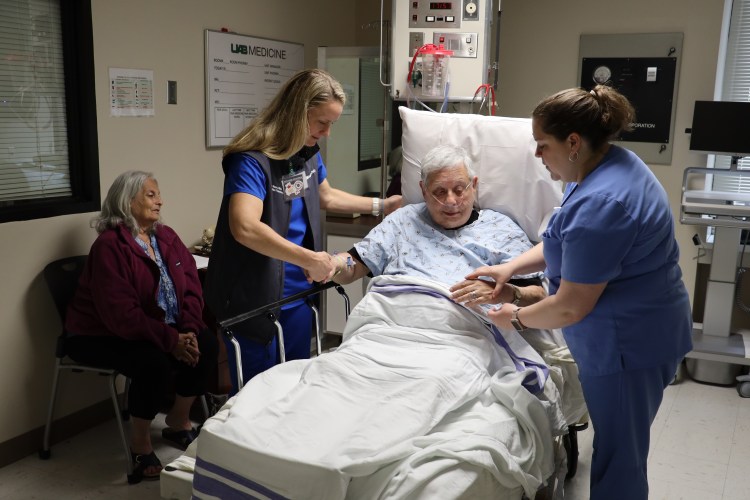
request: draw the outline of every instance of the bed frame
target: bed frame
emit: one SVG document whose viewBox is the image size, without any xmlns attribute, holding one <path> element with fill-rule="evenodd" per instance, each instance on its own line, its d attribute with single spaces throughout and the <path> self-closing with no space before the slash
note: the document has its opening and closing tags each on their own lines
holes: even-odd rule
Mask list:
<svg viewBox="0 0 750 500">
<path fill-rule="evenodd" d="M 403 125 L 403 151 L 402 188 L 405 203 L 423 202 L 419 182 L 419 161 L 435 144 L 452 144 L 464 147 L 472 158 L 475 171 L 479 177 L 478 204 L 480 208 L 492 208 L 509 216 L 520 225 L 532 241 L 539 241 L 539 236 L 554 208 L 559 205 L 562 194 L 562 183 L 552 181 L 540 161 L 534 156 L 535 146 L 531 132 L 530 120 L 519 118 L 491 117 L 475 115 L 445 114 L 417 111 L 399 107 Z M 577 432 L 586 428 L 587 413 L 575 422 L 568 422 L 568 433 L 556 438 L 556 472 L 538 492 L 534 500 L 550 500 L 558 497 L 563 482 L 576 474 L 578 459 Z M 193 474 L 180 468 L 190 466 L 190 455 L 195 456 L 196 441 L 183 456 L 165 467 L 161 476 L 161 498 L 191 498 Z M 235 346 L 237 366 L 241 366 L 238 345 L 231 331 L 232 326 L 247 319 L 263 314 L 276 324 L 281 345 L 283 345 L 283 332 L 273 313 L 284 301 L 279 301 L 222 322 L 218 325 Z M 333 286 L 345 298 L 347 314 L 349 310 L 348 298 L 340 285 L 330 284 L 305 295 L 317 293 Z M 318 355 L 321 351 L 320 329 L 316 331 Z M 303 297 L 294 296 L 286 300 L 296 300 Z M 238 387 L 242 386 L 240 369 Z"/>
</svg>

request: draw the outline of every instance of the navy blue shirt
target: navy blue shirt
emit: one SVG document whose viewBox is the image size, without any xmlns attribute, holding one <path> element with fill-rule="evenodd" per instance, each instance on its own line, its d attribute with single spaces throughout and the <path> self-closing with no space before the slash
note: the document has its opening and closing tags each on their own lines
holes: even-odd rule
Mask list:
<svg viewBox="0 0 750 500">
<path fill-rule="evenodd" d="M 228 196 L 234 193 L 246 193 L 254 196 L 262 200 L 266 199 L 266 179 L 262 168 L 256 160 L 250 156 L 237 154 L 224 157 L 226 172 L 224 186 L 224 196 Z M 309 223 L 305 212 L 304 197 L 291 200 L 290 221 L 285 239 L 297 245 L 302 246 Z M 283 296 L 286 297 L 308 289 L 310 285 L 307 281 L 302 268 L 293 264 L 285 263 L 284 275 L 285 275 Z M 317 156 L 319 185 L 327 178 L 327 172 L 319 152 Z M 285 304 L 281 309 L 286 309 L 296 306 L 299 302 Z"/>
<path fill-rule="evenodd" d="M 674 223 L 666 193 L 649 168 L 632 152 L 613 145 L 598 166 L 580 184 L 572 183 L 567 186 L 562 205 L 551 218 L 543 237 L 543 247 L 551 293 L 556 293 L 562 279 L 573 283 L 590 284 L 608 282 L 592 312 L 579 322 L 562 330 L 583 375 L 604 375 L 631 368 L 652 367 L 676 359 L 691 350 L 692 320 L 688 295 L 678 263 L 679 251 L 674 235 Z"/>
</svg>

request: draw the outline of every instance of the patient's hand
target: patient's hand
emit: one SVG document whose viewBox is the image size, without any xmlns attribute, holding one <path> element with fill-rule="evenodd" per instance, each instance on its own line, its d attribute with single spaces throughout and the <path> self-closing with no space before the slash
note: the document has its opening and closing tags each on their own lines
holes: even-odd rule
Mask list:
<svg viewBox="0 0 750 500">
<path fill-rule="evenodd" d="M 489 266 L 485 266 L 478 268 L 466 276 L 466 280 L 475 280 L 482 276 L 492 278 L 494 281 L 494 289 L 491 296 L 492 301 L 486 303 L 495 303 L 500 302 L 500 294 L 503 288 L 503 285 L 511 279 L 514 273 L 512 268 L 507 264 L 498 264 L 500 265 Z"/>
<path fill-rule="evenodd" d="M 304 267 L 304 272 L 308 282 L 318 282 L 325 283 L 331 279 L 337 269 L 331 255 L 326 252 L 314 252 L 313 258 L 309 264 Z"/>
<path fill-rule="evenodd" d="M 455 284 L 449 289 L 452 293 L 451 298 L 456 302 L 470 306 L 476 306 L 482 304 L 493 304 L 499 302 L 493 295 L 496 283 L 483 280 L 475 279 L 471 280 L 465 280 Z"/>
<path fill-rule="evenodd" d="M 493 323 L 500 329 L 513 331 L 514 328 L 510 320 L 514 310 L 518 309 L 518 307 L 511 304 L 505 304 L 501 307 L 490 310 L 487 314 Z"/>
<path fill-rule="evenodd" d="M 384 200 L 384 215 L 388 215 L 396 210 L 401 207 L 402 203 L 402 195 L 392 195 Z"/>
</svg>

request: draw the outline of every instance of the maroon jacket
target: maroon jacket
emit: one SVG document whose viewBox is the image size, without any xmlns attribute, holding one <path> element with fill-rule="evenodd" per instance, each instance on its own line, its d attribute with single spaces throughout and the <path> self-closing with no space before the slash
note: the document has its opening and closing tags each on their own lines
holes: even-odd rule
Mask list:
<svg viewBox="0 0 750 500">
<path fill-rule="evenodd" d="M 112 335 L 131 340 L 144 340 L 152 342 L 165 352 L 171 352 L 177 344 L 178 333 L 193 332 L 198 333 L 206 327 L 202 319 L 203 301 L 201 287 L 194 259 L 172 228 L 164 225 L 157 226 L 156 237 L 160 252 L 173 282 L 179 306 L 179 313 L 176 328 L 166 324 L 164 311 L 157 304 L 159 273 L 158 267 L 135 241 L 128 229 L 122 225 L 115 229 L 109 229 L 100 234 L 92 246 L 75 295 L 68 308 L 65 327 L 71 335 Z"/>
</svg>

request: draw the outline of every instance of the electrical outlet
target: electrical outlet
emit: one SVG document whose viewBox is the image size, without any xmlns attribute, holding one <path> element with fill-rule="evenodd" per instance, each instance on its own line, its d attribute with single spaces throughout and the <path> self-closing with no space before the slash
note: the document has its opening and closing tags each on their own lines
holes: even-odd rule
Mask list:
<svg viewBox="0 0 750 500">
<path fill-rule="evenodd" d="M 425 42 L 424 41 L 424 32 L 418 32 L 414 31 L 409 33 L 409 57 L 413 57 L 417 50 L 423 46 Z"/>
<path fill-rule="evenodd" d="M 479 19 L 478 4 L 479 0 L 463 0 L 463 13 L 462 20 L 467 21 L 478 21 Z"/>
</svg>

